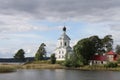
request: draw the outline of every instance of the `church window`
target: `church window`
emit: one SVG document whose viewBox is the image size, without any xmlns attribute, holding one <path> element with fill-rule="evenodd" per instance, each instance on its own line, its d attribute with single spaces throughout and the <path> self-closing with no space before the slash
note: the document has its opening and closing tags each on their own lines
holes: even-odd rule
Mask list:
<svg viewBox="0 0 120 80">
<path fill-rule="evenodd" d="M 59 58 L 61 58 L 60 55 Z"/>
<path fill-rule="evenodd" d="M 60 55 L 60 50 L 59 53 Z"/>
<path fill-rule="evenodd" d="M 64 54 L 63 50 L 62 53 L 63 54 Z"/>
<path fill-rule="evenodd" d="M 62 42 L 60 44 L 62 47 Z"/>
<path fill-rule="evenodd" d="M 66 42 L 64 44 L 66 47 Z"/>
</svg>

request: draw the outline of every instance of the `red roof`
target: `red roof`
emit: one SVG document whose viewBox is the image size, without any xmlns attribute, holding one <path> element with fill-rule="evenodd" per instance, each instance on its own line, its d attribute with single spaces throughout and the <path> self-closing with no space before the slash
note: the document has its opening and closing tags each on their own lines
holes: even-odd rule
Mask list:
<svg viewBox="0 0 120 80">
<path fill-rule="evenodd" d="M 106 53 L 108 54 L 106 55 L 114 55 L 116 54 L 112 51 L 110 51 Z"/>
<path fill-rule="evenodd" d="M 92 60 L 102 61 L 106 61 L 107 59 L 107 57 L 102 55 L 94 55 Z"/>
</svg>

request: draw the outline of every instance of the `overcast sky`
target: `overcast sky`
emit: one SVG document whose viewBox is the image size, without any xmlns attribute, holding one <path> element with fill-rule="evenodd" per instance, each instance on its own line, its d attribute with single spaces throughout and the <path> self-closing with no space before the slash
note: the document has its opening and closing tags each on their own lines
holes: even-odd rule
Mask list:
<svg viewBox="0 0 120 80">
<path fill-rule="evenodd" d="M 71 40 L 71 46 L 75 45 L 75 43 L 79 40 L 83 38 L 89 37 L 93 35 L 97 35 L 101 37 L 102 38 L 107 35 L 112 35 L 114 40 L 114 45 L 119 44 L 120 44 L 120 0 L 0 0 L 0 57 L 13 57 L 17 50 L 21 49 L 21 48 L 25 50 L 26 54 L 26 56 L 34 56 L 40 44 L 44 42 L 47 46 L 46 45 L 46 49 L 48 53 L 52 53 L 54 50 L 56 46 L 57 42 L 57 40 L 62 33 L 62 27 L 65 25 L 67 28 L 67 34 L 70 36 Z"/>
</svg>

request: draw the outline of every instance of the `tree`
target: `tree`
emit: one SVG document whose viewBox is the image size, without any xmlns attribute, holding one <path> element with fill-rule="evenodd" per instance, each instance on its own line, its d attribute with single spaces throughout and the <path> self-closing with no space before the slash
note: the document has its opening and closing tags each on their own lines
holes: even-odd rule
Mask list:
<svg viewBox="0 0 120 80">
<path fill-rule="evenodd" d="M 77 60 L 81 59 L 81 63 L 82 61 L 84 65 L 86 65 L 90 62 L 89 61 L 96 52 L 95 48 L 95 44 L 92 42 L 94 41 L 92 41 L 88 38 L 84 38 L 86 39 L 83 39 L 79 41 L 78 42 L 74 47 L 74 54 Z M 79 62 L 80 62 L 80 61 L 79 60 Z"/>
<path fill-rule="evenodd" d="M 94 51 L 95 53 L 99 53 L 100 54 L 105 52 L 103 48 L 102 41 L 98 36 L 91 36 L 89 39 L 91 42 L 93 46 L 91 47 L 94 47 Z"/>
<path fill-rule="evenodd" d="M 112 50 L 113 48 L 113 42 L 112 35 L 106 35 L 102 40 L 103 46 L 105 50 L 105 52 L 108 52 Z"/>
<path fill-rule="evenodd" d="M 56 63 L 56 59 L 55 54 L 51 54 L 50 60 L 51 58 L 51 63 L 54 64 Z"/>
<path fill-rule="evenodd" d="M 23 61 L 25 60 L 25 56 L 24 55 L 25 53 L 23 49 L 19 49 L 21 50 L 18 50 L 14 57 L 14 58 L 18 60 Z"/>
<path fill-rule="evenodd" d="M 118 54 L 120 54 L 120 45 L 117 45 L 115 49 L 115 52 Z"/>
<path fill-rule="evenodd" d="M 45 56 L 46 58 L 46 53 L 45 46 L 47 46 L 43 43 L 42 43 L 39 48 L 35 55 L 35 60 L 43 60 L 44 58 Z"/>
</svg>

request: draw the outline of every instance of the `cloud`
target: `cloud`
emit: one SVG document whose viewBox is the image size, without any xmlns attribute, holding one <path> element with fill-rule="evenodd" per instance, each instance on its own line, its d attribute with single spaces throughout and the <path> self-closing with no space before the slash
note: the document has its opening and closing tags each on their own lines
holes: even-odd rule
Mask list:
<svg viewBox="0 0 120 80">
<path fill-rule="evenodd" d="M 0 54 L 1 58 L 9 58 L 14 56 L 13 49 L 9 48 L 1 48 L 0 46 Z"/>
<path fill-rule="evenodd" d="M 35 30 L 40 31 L 45 31 L 54 30 L 55 28 L 56 27 L 52 28 L 47 27 L 49 26 L 45 26 L 41 24 L 40 24 L 36 26 L 37 25 L 32 25 L 29 21 L 32 19 L 21 17 L 22 16 L 18 16 L 4 15 L 0 15 L 0 19 L 1 17 L 0 22 L 0 27 L 1 25 L 0 29 L 0 33 L 7 33 L 5 32 L 9 33 L 13 32 L 11 33 L 16 32 L 21 32 L 34 31 L 34 30 L 37 31 Z"/>
<path fill-rule="evenodd" d="M 120 10 L 120 1 L 118 0 L 100 0 L 4 0 L 6 1 L 0 0 L 0 12 L 1 14 L 12 15 L 21 15 L 28 16 L 28 15 L 34 18 L 41 19 L 41 20 L 46 19 L 55 21 L 58 20 L 64 20 L 68 19 L 73 20 L 83 20 L 92 22 L 101 21 L 109 21 L 113 20 L 118 21 L 120 20 L 119 18 L 120 14 L 118 13 L 120 13 L 119 8 Z"/>
<path fill-rule="evenodd" d="M 119 23 L 108 24 L 108 25 L 112 31 L 113 30 L 119 32 L 120 30 L 120 23 L 118 22 Z"/>
<path fill-rule="evenodd" d="M 120 38 L 118 37 L 120 33 L 119 34 L 120 27 L 119 29 L 120 15 L 120 0 L 0 0 L 0 39 L 2 43 L 1 42 L 0 51 L 1 55 L 7 56 L 5 55 L 10 54 L 8 55 L 9 57 L 11 53 L 12 55 L 16 49 L 17 50 L 20 48 L 24 48 L 27 53 L 26 55 L 29 56 L 33 56 L 36 50 L 39 46 L 40 44 L 38 43 L 40 41 L 38 40 L 43 41 L 45 37 L 45 34 L 48 33 L 49 35 L 48 31 L 52 31 L 61 29 L 61 26 L 55 26 L 51 27 L 47 23 L 37 23 L 40 25 L 31 24 L 35 21 L 45 21 L 56 22 L 58 23 L 62 21 L 62 22 L 73 21 L 84 22 L 88 24 L 84 31 L 85 31 L 85 34 L 81 34 L 79 37 L 81 37 L 81 35 L 83 35 L 82 38 L 87 35 L 88 36 L 95 34 L 103 35 L 103 36 L 107 34 L 112 34 L 116 42 L 116 44 L 119 44 L 120 42 L 119 43 Z M 56 42 L 46 42 L 48 45 L 47 50 L 48 48 L 48 52 L 51 52 L 55 47 Z M 78 37 L 78 36 L 77 31 L 80 32 L 80 29 L 81 28 L 77 28 L 78 30 L 75 31 L 73 32 L 77 34 L 73 35 Z M 73 46 L 77 41 L 79 39 L 74 39 L 76 40 L 73 40 L 71 45 Z M 43 34 L 38 34 L 39 32 L 44 32 L 44 36 Z M 94 25 L 89 25 L 89 23 L 92 24 Z M 34 42 L 39 41 L 36 43 L 34 43 Z M 68 29 L 72 29 L 70 28 L 68 27 Z M 14 43 L 19 43 L 17 44 Z M 6 53 L 4 54 L 1 53 Z M 102 22 L 102 26 L 101 24 Z"/>
</svg>

